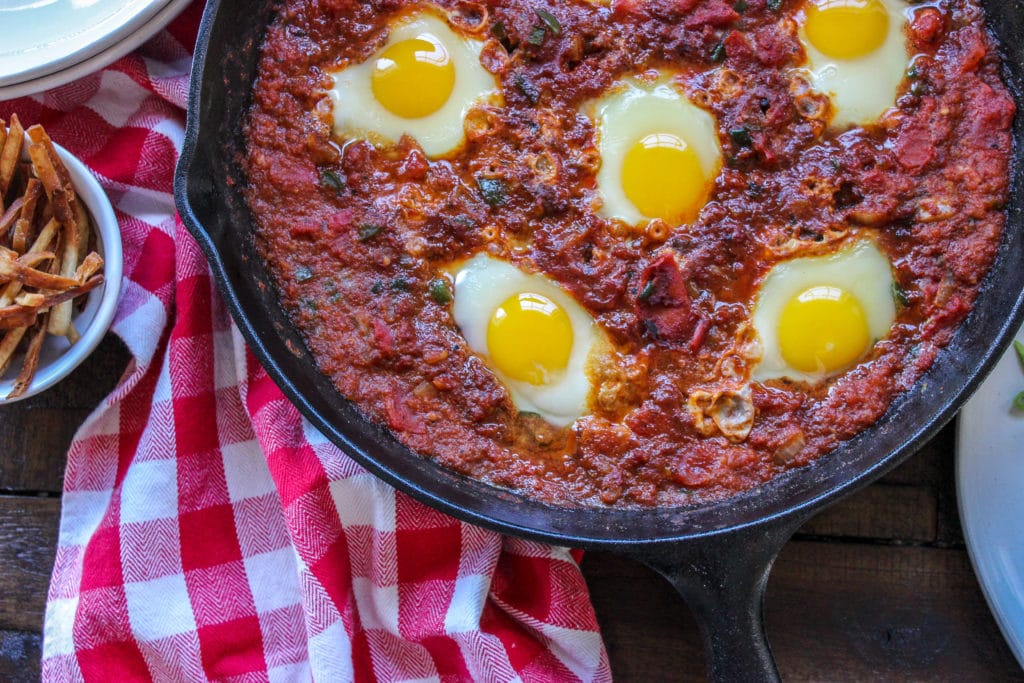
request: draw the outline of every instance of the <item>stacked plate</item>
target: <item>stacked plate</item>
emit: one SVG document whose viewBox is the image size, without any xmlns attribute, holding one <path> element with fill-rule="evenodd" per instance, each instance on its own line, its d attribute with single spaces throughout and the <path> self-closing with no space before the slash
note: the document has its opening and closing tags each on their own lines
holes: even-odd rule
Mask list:
<svg viewBox="0 0 1024 683">
<path fill-rule="evenodd" d="M 3 39 L 0 43 L 0 100 L 23 96 L 59 86 L 100 69 L 136 48 L 160 30 L 184 9 L 190 0 L 0 0 L 0 25 L 3 29 Z"/>
</svg>

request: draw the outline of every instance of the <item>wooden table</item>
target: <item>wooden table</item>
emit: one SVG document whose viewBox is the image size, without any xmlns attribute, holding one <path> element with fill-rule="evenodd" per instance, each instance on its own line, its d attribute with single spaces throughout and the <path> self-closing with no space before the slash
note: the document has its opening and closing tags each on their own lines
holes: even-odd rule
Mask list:
<svg viewBox="0 0 1024 683">
<path fill-rule="evenodd" d="M 1024 681 L 1024 675 L 1003 640 L 983 598 L 966 554 L 958 518 L 953 475 L 954 428 L 950 426 L 913 458 L 885 478 L 811 520 L 784 549 L 772 573 L 767 596 L 767 621 L 772 644 L 784 677 L 790 681 L 847 680 Z M 26 681 L 39 679 L 40 629 L 56 541 L 65 450 L 78 425 L 116 382 L 129 358 L 119 340 L 110 337 L 72 377 L 42 395 L 0 410 L 0 681 Z M 641 565 L 605 553 L 590 553 L 582 562 L 618 681 L 699 681 L 704 675 L 703 656 L 693 619 L 668 584 Z"/>
</svg>

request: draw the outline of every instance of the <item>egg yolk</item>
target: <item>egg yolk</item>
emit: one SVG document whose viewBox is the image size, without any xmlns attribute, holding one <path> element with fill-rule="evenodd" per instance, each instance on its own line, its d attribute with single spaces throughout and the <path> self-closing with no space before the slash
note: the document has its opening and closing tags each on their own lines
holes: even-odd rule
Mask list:
<svg viewBox="0 0 1024 683">
<path fill-rule="evenodd" d="M 855 59 L 871 53 L 882 45 L 888 33 L 889 17 L 887 10 L 880 0 L 812 0 L 806 10 L 805 32 L 810 43 L 823 54 L 837 59 Z"/>
<path fill-rule="evenodd" d="M 573 328 L 568 315 L 563 308 L 543 295 L 532 293 L 519 293 L 508 298 L 494 312 L 489 321 L 487 333 L 488 354 L 495 368 L 509 378 L 537 385 L 546 383 L 552 375 L 567 368 L 573 344 Z"/>
<path fill-rule="evenodd" d="M 624 158 L 621 180 L 623 191 L 639 212 L 650 218 L 657 218 L 670 223 L 678 223 L 694 218 L 702 207 L 706 192 L 706 180 L 697 154 L 684 140 L 672 134 L 660 133 L 646 136 L 633 145 Z"/>
<path fill-rule="evenodd" d="M 372 75 L 372 88 L 374 96 L 382 106 L 397 116 L 409 119 L 421 118 L 437 111 L 447 102 L 454 88 L 455 78 L 455 67 L 446 48 L 440 40 L 433 35 L 425 33 L 416 38 L 399 41 L 387 47 L 376 61 Z"/>
<path fill-rule="evenodd" d="M 870 335 L 865 313 L 859 301 L 847 291 L 834 286 L 817 286 L 806 290 L 788 302 L 780 317 L 778 331 L 780 350 L 785 361 L 794 369 L 804 372 L 836 372 L 853 364 L 864 354 L 870 344 Z"/>
</svg>

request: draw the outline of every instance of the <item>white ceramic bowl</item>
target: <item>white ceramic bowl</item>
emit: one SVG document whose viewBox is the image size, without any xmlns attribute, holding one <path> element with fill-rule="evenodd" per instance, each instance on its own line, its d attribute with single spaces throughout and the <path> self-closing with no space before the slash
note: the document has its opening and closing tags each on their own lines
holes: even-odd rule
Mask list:
<svg viewBox="0 0 1024 683">
<path fill-rule="evenodd" d="M 121 287 L 123 262 L 121 234 L 111 203 L 104 191 L 87 167 L 64 148 L 57 145 L 57 151 L 68 170 L 79 198 L 85 203 L 93 222 L 97 236 L 95 249 L 104 259 L 104 284 L 88 293 L 85 306 L 74 315 L 73 322 L 81 337 L 73 346 L 66 338 L 47 335 L 43 343 L 37 371 L 27 391 L 17 399 L 10 400 L 6 398 L 13 388 L 15 379 L 22 366 L 22 354 L 16 355 L 7 370 L 0 378 L 0 405 L 29 397 L 50 388 L 72 372 L 98 345 L 109 328 L 115 314 Z"/>
</svg>

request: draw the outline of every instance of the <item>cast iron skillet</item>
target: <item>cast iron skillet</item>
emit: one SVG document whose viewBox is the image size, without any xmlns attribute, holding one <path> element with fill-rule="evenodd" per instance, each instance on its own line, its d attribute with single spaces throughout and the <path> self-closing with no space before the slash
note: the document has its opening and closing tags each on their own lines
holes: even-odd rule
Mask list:
<svg viewBox="0 0 1024 683">
<path fill-rule="evenodd" d="M 873 427 L 806 467 L 789 472 L 754 490 L 722 502 L 697 507 L 638 511 L 555 508 L 449 472 L 403 447 L 384 429 L 364 419 L 317 369 L 310 354 L 280 307 L 250 235 L 252 220 L 240 192 L 246 181 L 238 165 L 243 126 L 264 29 L 272 17 L 271 0 L 209 0 L 203 18 L 194 60 L 184 149 L 176 170 L 175 197 L 183 220 L 204 251 L 232 315 L 260 362 L 302 414 L 345 452 L 383 480 L 427 504 L 463 520 L 509 534 L 567 546 L 609 550 L 640 560 L 664 575 L 690 604 L 705 639 L 710 677 L 719 681 L 779 679 L 761 621 L 763 594 L 771 564 L 784 543 L 803 522 L 836 499 L 868 484 L 909 456 L 945 424 L 976 387 L 1020 322 L 1024 308 L 1024 237 L 1021 163 L 1015 163 L 1009 220 L 998 257 L 970 316 L 924 378 L 898 399 Z M 1011 0 L 992 0 L 987 3 L 990 24 L 1003 46 L 1007 78 L 1019 103 L 1024 74 L 1024 16 Z M 1024 149 L 1024 121 L 1017 116 L 1014 132 L 1016 150 Z"/>
</svg>

